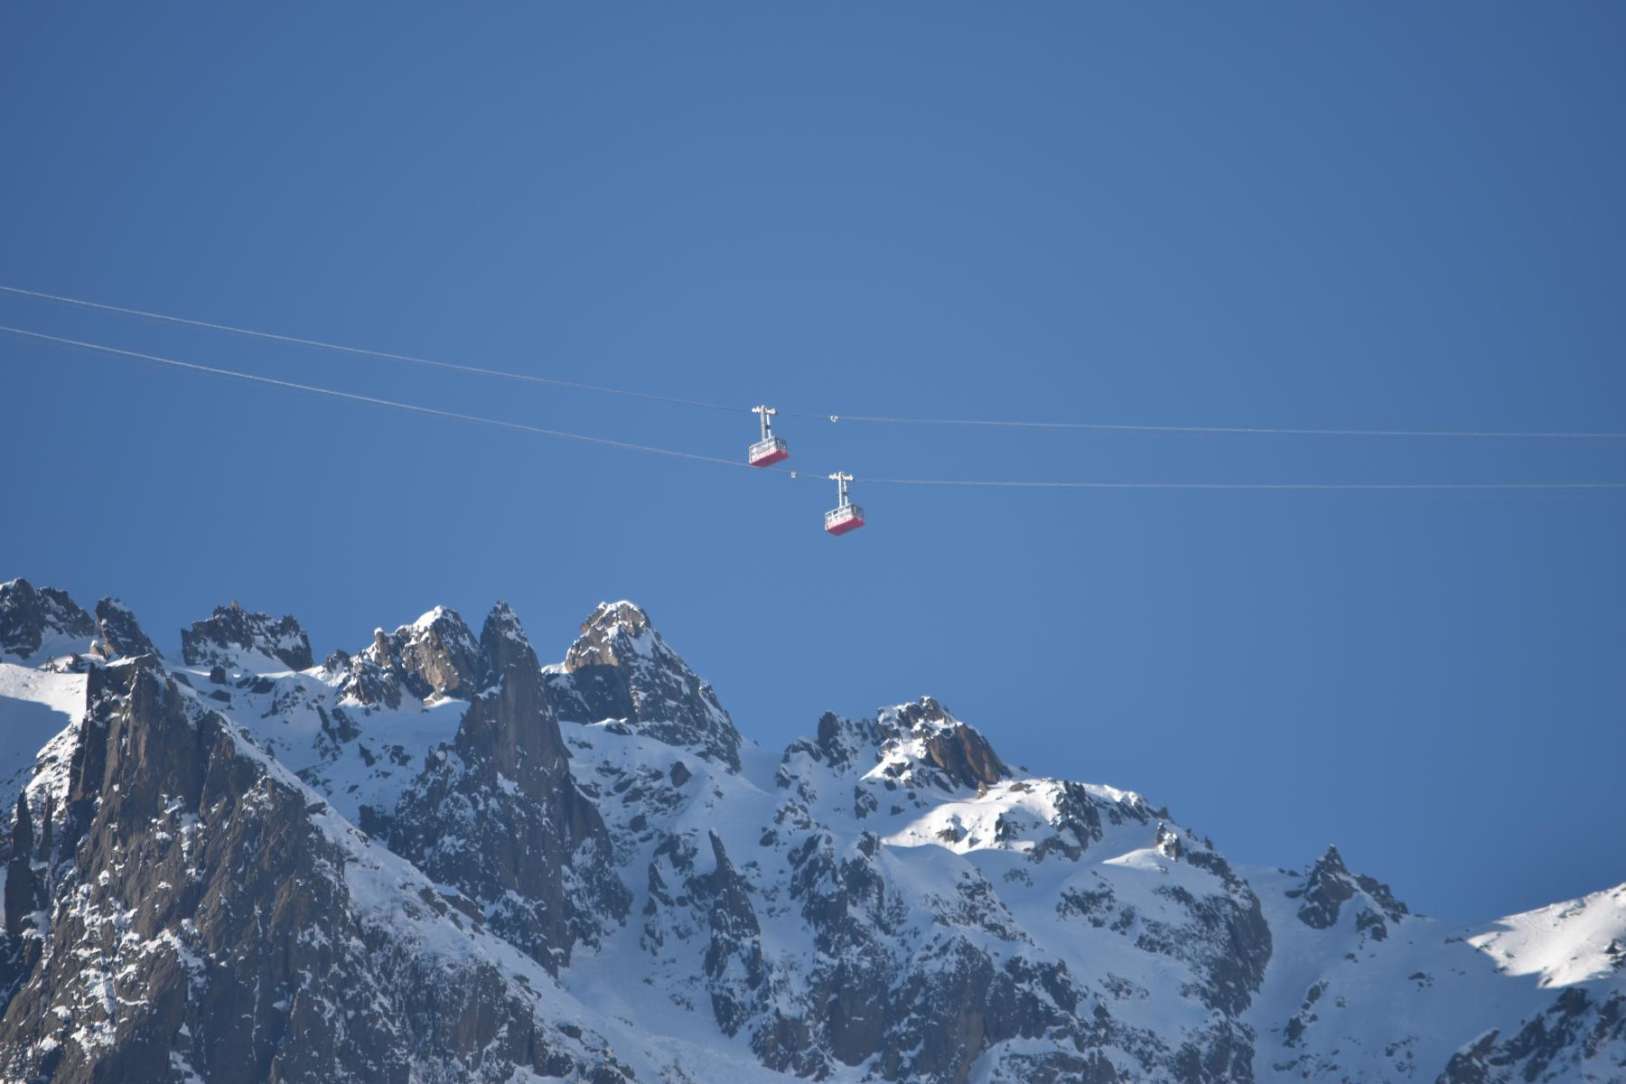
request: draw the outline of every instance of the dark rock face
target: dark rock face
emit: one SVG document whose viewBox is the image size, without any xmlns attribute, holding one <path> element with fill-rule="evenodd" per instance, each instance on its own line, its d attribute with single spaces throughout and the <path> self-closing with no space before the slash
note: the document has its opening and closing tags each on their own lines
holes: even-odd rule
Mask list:
<svg viewBox="0 0 1626 1084">
<path fill-rule="evenodd" d="M 1626 994 L 1618 992 L 1600 999 L 1574 986 L 1559 993 L 1546 1011 L 1528 1020 L 1515 1034 L 1504 1039 L 1497 1031 L 1491 1031 L 1453 1056 L 1435 1084 L 1511 1084 L 1522 1082 L 1626 1080 Z M 1612 1058 L 1607 1052 L 1612 1046 L 1615 1052 Z"/>
<path fill-rule="evenodd" d="M 1370 877 L 1350 873 L 1336 847 L 1330 846 L 1324 855 L 1317 861 L 1303 885 L 1295 894 L 1302 900 L 1297 914 L 1300 920 L 1314 929 L 1329 929 L 1337 923 L 1344 903 L 1360 897 L 1361 906 L 1356 919 L 1358 930 L 1374 940 L 1385 940 L 1388 934 L 1387 922 L 1398 922 L 1410 912 L 1405 904 L 1395 899 L 1387 886 Z"/>
<path fill-rule="evenodd" d="M 11 853 L 4 890 L 4 925 L 6 936 L 15 941 L 23 936 L 25 929 L 32 928 L 34 915 L 43 905 L 43 883 L 35 866 L 35 844 L 32 819 L 25 796 L 18 795 L 11 837 Z"/>
<path fill-rule="evenodd" d="M 762 1009 L 767 993 L 768 972 L 761 942 L 761 926 L 751 902 L 750 888 L 731 862 L 720 836 L 709 832 L 712 871 L 701 874 L 699 852 L 693 841 L 681 835 L 667 836 L 655 849 L 648 867 L 648 894 L 642 917 L 641 941 L 646 950 L 658 956 L 674 940 L 687 939 L 691 928 L 705 938 L 701 969 L 716 1024 L 725 1035 L 734 1036 Z"/>
<path fill-rule="evenodd" d="M 97 631 L 96 635 L 106 653 L 112 658 L 131 657 L 150 654 L 161 657 L 161 653 L 141 629 L 133 613 L 115 598 L 104 598 L 98 602 L 95 610 Z"/>
<path fill-rule="evenodd" d="M 582 1042 L 542 1022 L 535 995 L 486 962 L 450 961 L 424 954 L 357 906 L 344 870 L 360 858 L 316 826 L 308 794 L 242 752 L 227 722 L 188 701 L 178 685 L 140 665 L 90 671 L 92 709 L 74 763 L 66 831 L 52 857 L 59 874 L 51 898 L 51 952 L 34 960 L 0 1017 L 0 1076 L 66 1083 L 206 1080 L 233 1084 L 265 1082 L 508 1080 L 518 1067 L 540 1075 L 609 1082 L 629 1079 L 611 1057 L 582 1058 Z M 422 914 L 443 914 L 450 909 L 433 897 L 422 900 Z"/>
<path fill-rule="evenodd" d="M 234 601 L 227 606 L 216 608 L 210 618 L 196 622 L 181 632 L 183 661 L 190 666 L 237 666 L 240 656 L 257 653 L 278 660 L 292 670 L 304 670 L 314 665 L 308 637 L 292 615 L 274 619 L 266 614 L 246 611 Z"/>
<path fill-rule="evenodd" d="M 609 840 L 597 810 L 574 784 L 564 743 L 543 692 L 540 665 L 511 610 L 500 604 L 484 623 L 478 665 L 486 690 L 472 701 L 451 746 L 440 749 L 402 799 L 389 831 L 389 845 L 439 882 L 455 886 L 482 906 L 490 927 L 554 971 L 568 963 L 575 942 L 596 942 L 606 924 L 618 924 L 626 915 L 629 897 L 608 863 Z"/>
<path fill-rule="evenodd" d="M 1298 914 L 1301 921 L 1315 929 L 1328 929 L 1337 922 L 1342 904 L 1355 895 L 1355 885 L 1336 847 L 1329 847 L 1327 851 L 1315 864 L 1302 890 L 1302 902 Z"/>
<path fill-rule="evenodd" d="M 656 632 L 644 611 L 629 603 L 600 604 L 581 626 L 581 636 L 570 646 L 561 672 L 550 673 L 546 691 L 558 718 L 580 722 L 621 720 L 638 732 L 669 744 L 690 747 L 738 771 L 740 736 L 710 685 L 702 681 Z"/>
<path fill-rule="evenodd" d="M 36 589 L 28 580 L 18 578 L 0 585 L 0 653 L 26 658 L 35 655 L 51 637 L 88 638 L 96 634 L 95 622 L 63 591 L 49 587 Z"/>
</svg>

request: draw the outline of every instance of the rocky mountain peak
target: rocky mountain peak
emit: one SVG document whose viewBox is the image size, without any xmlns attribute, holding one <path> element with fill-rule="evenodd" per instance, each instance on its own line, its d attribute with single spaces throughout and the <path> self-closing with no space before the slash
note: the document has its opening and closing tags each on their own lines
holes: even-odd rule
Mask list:
<svg viewBox="0 0 1626 1084">
<path fill-rule="evenodd" d="M 372 661 L 398 672 L 409 689 L 422 700 L 434 695 L 469 696 L 475 691 L 479 658 L 479 647 L 469 627 L 455 610 L 438 605 L 409 625 L 398 627 L 392 635 L 375 630 L 374 645 L 368 650 Z"/>
<path fill-rule="evenodd" d="M 260 671 L 280 669 L 305 670 L 314 664 L 308 637 L 296 619 L 290 615 L 274 618 L 267 614 L 246 610 L 235 600 L 226 606 L 217 607 L 209 618 L 195 622 L 181 632 L 183 661 L 190 666 L 220 666 L 230 669 Z"/>
<path fill-rule="evenodd" d="M 0 584 L 0 653 L 25 659 L 83 648 L 82 642 L 97 633 L 94 621 L 65 591 L 49 587 L 37 588 L 25 579 L 19 578 Z"/>
<path fill-rule="evenodd" d="M 616 721 L 667 744 L 692 748 L 738 771 L 741 737 L 714 692 L 661 637 L 644 610 L 630 602 L 600 603 L 581 625 L 581 634 L 568 650 L 563 665 L 550 670 L 547 688 L 557 716 L 564 720 L 588 723 Z"/>
<path fill-rule="evenodd" d="M 111 657 L 132 657 L 151 654 L 161 657 L 161 653 L 140 627 L 134 614 L 119 600 L 109 597 L 99 601 L 95 609 L 97 636 L 103 652 Z"/>
<path fill-rule="evenodd" d="M 925 696 L 915 701 L 882 710 L 876 720 L 885 739 L 881 754 L 884 774 L 891 778 L 913 777 L 919 775 L 945 789 L 986 787 L 1010 777 L 1010 771 L 980 732 L 957 719 L 933 697 Z"/>
<path fill-rule="evenodd" d="M 568 672 L 596 665 L 621 665 L 635 655 L 647 650 L 650 645 L 647 635 L 654 631 L 647 613 L 629 600 L 609 603 L 600 603 L 580 626 L 580 635 L 567 652 L 563 668 Z"/>
<path fill-rule="evenodd" d="M 1351 873 L 1336 846 L 1330 845 L 1312 867 L 1302 886 L 1288 894 L 1301 900 L 1297 915 L 1302 922 L 1315 929 L 1328 929 L 1338 923 L 1343 903 L 1360 898 L 1361 905 L 1357 918 L 1357 927 L 1380 940 L 1388 936 L 1384 918 L 1398 923 L 1410 912 L 1405 904 L 1394 898 L 1388 886 L 1370 877 Z"/>
<path fill-rule="evenodd" d="M 447 606 L 436 606 L 409 624 L 397 627 L 392 633 L 377 627 L 370 646 L 353 656 L 343 652 L 334 653 L 324 664 L 330 671 L 344 674 L 340 687 L 344 697 L 369 707 L 381 705 L 399 707 L 403 691 L 423 701 L 446 697 L 468 699 L 476 695 L 485 685 L 481 646 L 460 614 Z"/>
</svg>

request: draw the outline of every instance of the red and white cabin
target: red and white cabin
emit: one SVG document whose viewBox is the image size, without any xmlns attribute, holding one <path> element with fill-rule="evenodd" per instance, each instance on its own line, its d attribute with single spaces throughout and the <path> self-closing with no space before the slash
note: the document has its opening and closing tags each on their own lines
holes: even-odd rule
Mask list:
<svg viewBox="0 0 1626 1084">
<path fill-rule="evenodd" d="M 838 483 L 838 506 L 825 514 L 824 523 L 826 532 L 834 536 L 839 536 L 864 526 L 863 509 L 850 501 L 847 487 L 853 476 L 842 471 L 827 476 Z"/>
<path fill-rule="evenodd" d="M 748 464 L 753 467 L 767 467 L 787 459 L 790 455 L 786 442 L 772 433 L 771 418 L 777 413 L 776 409 L 765 405 L 760 405 L 752 408 L 752 412 L 760 416 L 761 437 L 758 441 L 750 445 L 748 451 Z"/>
<path fill-rule="evenodd" d="M 766 467 L 787 459 L 790 455 L 786 441 L 776 436 L 771 436 L 750 445 L 748 452 L 748 464 L 754 467 Z"/>
<path fill-rule="evenodd" d="M 832 535 L 839 536 L 864 526 L 865 522 L 862 507 L 849 503 L 825 513 L 825 530 Z"/>
</svg>

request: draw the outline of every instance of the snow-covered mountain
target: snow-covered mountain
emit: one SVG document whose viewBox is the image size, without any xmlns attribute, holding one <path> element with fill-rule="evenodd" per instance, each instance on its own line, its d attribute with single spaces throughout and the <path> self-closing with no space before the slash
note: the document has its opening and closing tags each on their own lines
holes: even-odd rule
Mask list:
<svg viewBox="0 0 1626 1084">
<path fill-rule="evenodd" d="M 224 607 L 183 631 L 180 659 L 162 658 L 128 609 L 108 599 L 89 614 L 65 594 L 16 580 L 0 585 L 0 798 L 13 813 L 4 859 L 4 936 L 0 938 L 0 1081 L 766 1081 L 1077 1082 L 1418 1081 L 1626 1081 L 1626 886 L 1482 925 L 1453 929 L 1412 913 L 1381 882 L 1350 872 L 1333 848 L 1307 871 L 1234 866 L 1204 837 L 1138 795 L 1107 786 L 1028 776 L 1005 763 L 986 735 L 926 697 L 853 720 L 826 714 L 782 753 L 756 746 L 633 603 L 598 606 L 558 664 L 543 665 L 512 610 L 498 604 L 476 631 L 444 606 L 317 664 L 298 621 Z"/>
</svg>

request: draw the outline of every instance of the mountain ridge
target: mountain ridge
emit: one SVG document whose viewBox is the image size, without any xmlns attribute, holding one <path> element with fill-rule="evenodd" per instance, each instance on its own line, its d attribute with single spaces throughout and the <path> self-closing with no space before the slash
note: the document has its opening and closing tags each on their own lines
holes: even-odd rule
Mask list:
<svg viewBox="0 0 1626 1084">
<path fill-rule="evenodd" d="M 0 586 L 0 725 L 16 725 L 2 798 L 19 806 L 5 850 L 7 931 L 0 969 L 0 1079 L 241 1080 L 230 1053 L 245 1051 L 262 1079 L 891 1080 L 968 1081 L 1607 1080 L 1626 1070 L 1626 884 L 1477 927 L 1449 927 L 1410 912 L 1381 881 L 1348 870 L 1335 847 L 1301 871 L 1235 867 L 1209 841 L 1131 791 L 1029 775 L 1004 763 L 985 734 L 927 696 L 854 719 L 825 712 L 811 734 L 776 754 L 742 736 L 716 695 L 629 601 L 599 606 L 557 664 L 543 664 L 510 608 L 497 604 L 478 637 L 446 607 L 315 665 L 299 623 L 225 607 L 196 625 L 179 662 L 161 657 L 126 607 L 96 607 L 100 624 L 64 594 L 14 580 Z M 309 948 L 347 929 L 365 952 Z M 233 957 L 227 942 L 252 934 L 256 950 Z M 234 914 L 278 916 L 250 931 Z M 240 1037 L 231 1005 L 255 1023 Z"/>
</svg>

